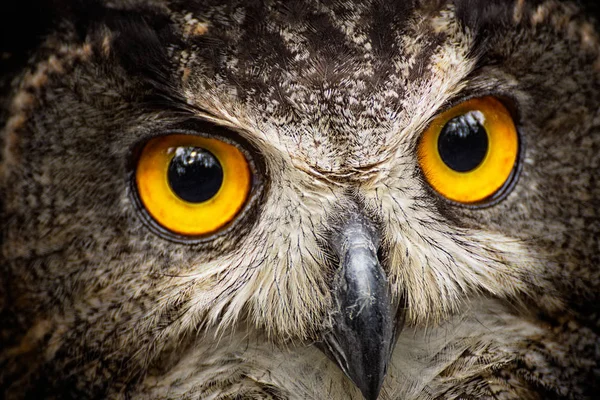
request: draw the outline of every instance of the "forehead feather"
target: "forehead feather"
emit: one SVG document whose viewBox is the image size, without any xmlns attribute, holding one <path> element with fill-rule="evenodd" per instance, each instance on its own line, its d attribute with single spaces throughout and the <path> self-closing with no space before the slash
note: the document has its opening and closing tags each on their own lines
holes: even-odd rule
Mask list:
<svg viewBox="0 0 600 400">
<path fill-rule="evenodd" d="M 472 39 L 470 31 L 456 21 L 452 6 L 431 8 L 432 12 L 415 11 L 411 2 L 306 2 L 259 2 L 210 7 L 205 5 L 191 11 L 187 7 L 180 18 L 185 32 L 198 32 L 187 36 L 187 42 L 179 51 L 181 75 L 188 103 L 236 124 L 244 120 L 244 128 L 319 170 L 333 172 L 379 165 L 394 155 L 398 143 L 404 141 L 402 135 L 414 135 L 444 101 L 458 90 L 458 82 L 471 71 L 474 61 L 470 58 Z"/>
</svg>

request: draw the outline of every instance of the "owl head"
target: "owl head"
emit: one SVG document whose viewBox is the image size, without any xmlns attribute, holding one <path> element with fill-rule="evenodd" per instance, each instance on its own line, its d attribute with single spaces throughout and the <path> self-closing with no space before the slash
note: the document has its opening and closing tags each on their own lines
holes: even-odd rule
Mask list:
<svg viewBox="0 0 600 400">
<path fill-rule="evenodd" d="M 0 388 L 16 397 L 321 397 L 331 387 L 330 398 L 433 398 L 472 386 L 488 389 L 493 371 L 506 371 L 521 359 L 532 342 L 563 345 L 573 359 L 598 356 L 560 339 L 548 326 L 576 325 L 592 345 L 597 337 L 587 331 L 599 291 L 600 46 L 594 21 L 580 5 L 566 1 L 100 1 L 50 5 L 26 59 L 11 47 L 2 81 L 1 192 L 2 250 L 0 255 Z M 589 370 L 556 363 L 556 383 L 543 383 L 551 390 L 588 379 Z M 516 382 L 514 392 L 529 396 L 538 386 L 518 372 L 492 375 L 501 382 Z M 402 368 L 411 346 L 423 350 Z M 431 337 L 443 337 L 443 357 Z"/>
</svg>

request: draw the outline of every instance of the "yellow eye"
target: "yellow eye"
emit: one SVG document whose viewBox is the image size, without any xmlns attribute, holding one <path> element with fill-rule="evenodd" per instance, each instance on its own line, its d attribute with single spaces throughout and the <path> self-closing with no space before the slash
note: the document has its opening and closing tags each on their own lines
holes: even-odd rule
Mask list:
<svg viewBox="0 0 600 400">
<path fill-rule="evenodd" d="M 136 183 L 139 196 L 145 208 L 158 223 L 169 230 L 182 235 L 198 236 L 213 233 L 234 219 L 245 203 L 251 187 L 251 172 L 246 158 L 236 147 L 218 140 L 189 135 L 169 135 L 152 139 L 144 146 L 137 165 L 136 176 Z"/>
<path fill-rule="evenodd" d="M 452 201 L 468 204 L 484 201 L 502 189 L 512 176 L 517 159 L 519 142 L 515 125 L 509 112 L 500 101 L 492 97 L 483 97 L 466 101 L 438 116 L 431 124 L 421 138 L 418 147 L 418 159 L 426 180 L 441 195 Z"/>
</svg>

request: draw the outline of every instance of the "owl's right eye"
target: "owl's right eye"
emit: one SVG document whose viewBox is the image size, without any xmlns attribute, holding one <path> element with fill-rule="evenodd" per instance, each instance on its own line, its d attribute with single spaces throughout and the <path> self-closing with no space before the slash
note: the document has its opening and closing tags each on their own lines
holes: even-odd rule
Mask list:
<svg viewBox="0 0 600 400">
<path fill-rule="evenodd" d="M 425 178 L 432 188 L 448 200 L 465 205 L 479 205 L 488 203 L 504 193 L 503 188 L 508 187 L 516 175 L 519 149 L 519 137 L 513 120 L 509 111 L 498 99 L 490 96 L 468 100 L 437 116 L 421 137 L 418 147 L 418 159 Z"/>
<path fill-rule="evenodd" d="M 212 234 L 225 226 L 235 218 L 245 204 L 251 188 L 251 174 L 249 165 L 241 151 L 234 146 L 219 140 L 196 136 L 176 134 L 154 138 L 147 143 L 142 150 L 135 174 L 137 191 L 143 205 L 151 216 L 163 227 L 177 234 L 189 236 L 202 236 Z"/>
</svg>

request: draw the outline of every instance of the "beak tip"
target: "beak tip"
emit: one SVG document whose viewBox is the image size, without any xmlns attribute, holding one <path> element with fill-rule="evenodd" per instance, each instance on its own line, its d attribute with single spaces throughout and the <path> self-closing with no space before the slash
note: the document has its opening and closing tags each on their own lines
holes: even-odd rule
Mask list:
<svg viewBox="0 0 600 400">
<path fill-rule="evenodd" d="M 366 400 L 377 400 L 378 396 L 379 398 L 379 393 L 380 389 L 375 389 L 377 390 L 366 391 L 368 392 L 362 392 Z"/>
<path fill-rule="evenodd" d="M 378 351 L 374 348 L 363 348 L 360 342 L 355 342 L 351 345 L 345 341 L 349 336 L 345 336 L 330 334 L 325 336 L 325 340 L 319 343 L 318 346 L 331 360 L 335 362 L 344 373 L 354 384 L 359 389 L 366 400 L 376 400 L 379 396 L 386 374 L 391 354 L 386 355 Z M 385 345 L 378 348 L 385 348 Z"/>
<path fill-rule="evenodd" d="M 383 380 L 376 376 L 373 376 L 373 378 L 369 380 L 358 380 L 352 379 L 360 390 L 366 400 L 376 400 L 379 396 L 380 391 L 382 386 Z"/>
</svg>

